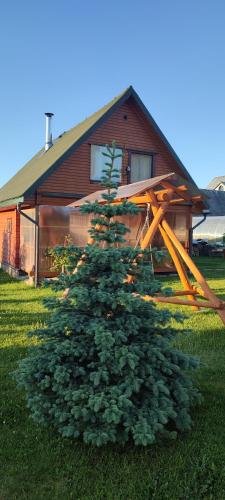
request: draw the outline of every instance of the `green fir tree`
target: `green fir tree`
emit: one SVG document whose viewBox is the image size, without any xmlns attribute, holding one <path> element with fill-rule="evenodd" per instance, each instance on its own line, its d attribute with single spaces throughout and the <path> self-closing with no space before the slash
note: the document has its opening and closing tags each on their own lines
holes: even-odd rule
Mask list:
<svg viewBox="0 0 225 500">
<path fill-rule="evenodd" d="M 37 346 L 33 347 L 28 357 L 21 361 L 15 375 L 20 386 L 25 389 L 28 403 L 33 419 L 39 423 L 52 425 L 65 437 L 83 439 L 85 443 L 100 446 L 110 442 L 123 444 L 130 441 L 137 445 L 150 445 L 163 436 L 174 438 L 177 432 L 191 429 L 190 409 L 199 399 L 199 395 L 186 371 L 199 366 L 197 359 L 181 352 L 174 347 L 172 342 L 179 331 L 170 326 L 173 315 L 168 311 L 158 308 L 151 302 L 144 301 L 141 297 L 146 294 L 153 295 L 162 288 L 152 274 L 147 252 L 124 245 L 127 229 L 118 216 L 137 213 L 138 207 L 127 201 L 120 204 L 112 204 L 116 195 L 119 175 L 114 166 L 116 150 L 114 142 L 111 147 L 107 146 L 106 165 L 102 182 L 105 187 L 104 204 L 97 202 L 84 204 L 81 212 L 94 214 L 90 233 L 96 242 L 92 245 L 86 244 L 81 262 L 75 274 L 61 274 L 55 288 L 69 289 L 66 298 L 51 298 L 45 303 L 51 313 L 45 327 L 32 333 L 41 340 Z M 133 276 L 133 281 L 127 282 L 127 275 Z"/>
</svg>

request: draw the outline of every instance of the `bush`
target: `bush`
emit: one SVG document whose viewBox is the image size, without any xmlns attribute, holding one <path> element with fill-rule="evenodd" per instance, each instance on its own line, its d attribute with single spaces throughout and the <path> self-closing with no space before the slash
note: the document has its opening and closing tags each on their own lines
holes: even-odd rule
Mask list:
<svg viewBox="0 0 225 500">
<path fill-rule="evenodd" d="M 64 245 L 56 245 L 53 247 L 47 249 L 46 254 L 47 257 L 51 257 L 52 263 L 51 270 L 54 271 L 66 273 L 70 273 L 74 268 L 79 260 L 83 251 L 81 248 L 77 247 L 73 244 L 72 239 L 70 235 L 65 237 Z"/>
<path fill-rule="evenodd" d="M 151 302 L 144 301 L 141 297 L 146 294 L 155 295 L 161 287 L 152 274 L 147 252 L 124 245 L 124 236 L 128 230 L 116 217 L 127 213 L 136 214 L 139 208 L 125 200 L 121 205 L 111 204 L 116 195 L 117 184 L 114 179 L 119 174 L 114 170 L 115 144 L 108 148 L 106 168 L 103 180 L 106 190 L 103 196 L 105 204 L 94 203 L 83 205 L 82 212 L 94 214 L 90 233 L 96 242 L 92 245 L 87 245 L 76 273 L 61 275 L 57 286 L 67 290 L 63 299 L 55 298 L 49 299 L 46 305 L 51 313 L 45 328 L 32 332 L 42 340 L 20 364 L 15 375 L 19 385 L 25 389 L 28 403 L 32 416 L 36 422 L 54 426 L 63 436 L 73 438 L 81 437 L 85 442 L 99 446 L 110 442 L 125 443 L 130 439 L 136 445 L 150 445 L 163 436 L 174 438 L 177 431 L 191 429 L 190 407 L 199 400 L 199 395 L 185 371 L 199 366 L 198 360 L 175 349 L 171 342 L 178 333 L 171 325 L 171 320 L 174 316 L 169 311 L 158 308 Z M 127 281 L 127 275 L 133 278 Z"/>
</svg>

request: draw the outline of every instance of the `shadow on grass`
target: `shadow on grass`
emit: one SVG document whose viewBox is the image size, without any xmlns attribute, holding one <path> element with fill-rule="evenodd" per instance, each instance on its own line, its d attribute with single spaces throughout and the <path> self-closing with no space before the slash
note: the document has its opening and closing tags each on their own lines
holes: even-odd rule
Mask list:
<svg viewBox="0 0 225 500">
<path fill-rule="evenodd" d="M 187 334 L 180 331 L 177 336 L 175 342 L 176 347 L 180 349 L 184 349 L 188 346 L 190 351 L 191 349 L 195 354 L 196 352 L 200 355 L 203 351 L 215 351 L 219 355 L 221 351 L 225 350 L 225 326 L 208 328 L 204 326 L 204 319 L 203 315 L 199 315 L 199 319 L 202 323 L 200 328 L 195 327 L 194 322 L 196 322 L 196 318 L 190 318 L 189 317 L 187 327 L 184 322 L 184 331 L 185 333 L 185 327 L 189 329 Z"/>
<path fill-rule="evenodd" d="M 32 302 L 37 303 L 37 302 L 39 299 L 39 297 L 35 297 L 33 298 L 22 298 L 16 299 L 12 298 L 2 299 L 1 297 L 1 305 L 4 304 L 11 304 L 9 303 L 16 304 L 28 304 Z"/>
<path fill-rule="evenodd" d="M 10 311 L 2 311 L 0 318 L 0 334 L 4 334 L 15 333 L 15 330 L 18 331 L 18 327 L 22 327 L 27 326 L 28 331 L 37 324 L 44 324 L 49 316 L 49 311 L 44 312 L 30 313 L 24 310 L 24 314 L 19 315 Z"/>
<path fill-rule="evenodd" d="M 0 285 L 2 284 L 13 283 L 17 283 L 20 281 L 15 278 L 14 278 L 7 273 L 5 272 L 1 269 L 0 270 Z"/>
<path fill-rule="evenodd" d="M 16 345 L 5 348 L 0 359 L 4 360 L 5 367 L 2 373 L 1 383 L 2 391 L 1 417 L 0 446 L 3 455 L 2 484 L 0 491 L 2 498 L 82 498 L 129 498 L 134 500 L 145 498 L 174 500 L 193 498 L 224 498 L 217 495 L 223 481 L 221 463 L 225 462 L 225 429 L 224 424 L 225 402 L 225 384 L 218 374 L 215 378 L 210 371 L 216 367 L 215 361 L 209 360 L 209 370 L 205 367 L 199 377 L 197 370 L 194 374 L 205 397 L 203 404 L 192 410 L 194 426 L 192 431 L 178 436 L 177 441 L 166 441 L 144 448 L 129 444 L 125 446 L 113 445 L 106 446 L 100 449 L 83 444 L 81 441 L 64 439 L 53 428 L 45 428 L 34 423 L 29 417 L 23 392 L 17 387 L 11 376 L 11 372 L 16 368 L 18 360 L 29 355 L 26 348 Z M 208 329 L 200 335 L 204 341 L 204 350 L 206 346 L 211 350 L 210 340 L 213 336 L 216 340 L 213 350 L 214 355 L 220 348 L 221 356 L 217 363 L 218 373 L 223 359 L 225 340 L 219 328 L 212 330 Z M 183 341 L 181 346 L 184 351 Z"/>
</svg>

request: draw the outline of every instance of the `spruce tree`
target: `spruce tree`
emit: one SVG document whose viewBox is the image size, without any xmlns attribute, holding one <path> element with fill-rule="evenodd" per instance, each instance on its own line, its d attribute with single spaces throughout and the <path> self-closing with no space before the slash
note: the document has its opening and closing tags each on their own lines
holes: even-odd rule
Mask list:
<svg viewBox="0 0 225 500">
<path fill-rule="evenodd" d="M 147 252 L 124 245 L 127 229 L 118 216 L 137 213 L 138 207 L 126 200 L 119 204 L 113 204 L 116 194 L 119 174 L 114 165 L 116 151 L 114 142 L 111 147 L 107 146 L 106 165 L 102 182 L 105 188 L 103 196 L 104 204 L 98 202 L 88 203 L 81 208 L 83 213 L 94 213 L 90 232 L 95 244 L 87 244 L 76 272 L 72 274 L 62 274 L 55 286 L 69 292 L 63 296 L 49 299 L 46 303 L 50 313 L 46 326 L 32 333 L 41 340 L 31 351 L 27 358 L 21 361 L 15 375 L 19 385 L 25 389 L 27 400 L 33 419 L 39 423 L 52 425 L 65 437 L 83 439 L 85 443 L 100 446 L 110 442 L 123 443 L 130 441 L 137 445 L 150 445 L 163 436 L 174 438 L 178 432 L 188 430 L 191 426 L 190 407 L 199 400 L 199 394 L 186 371 L 200 365 L 197 359 L 181 352 L 173 346 L 173 340 L 179 331 L 170 325 L 174 316 L 167 310 L 156 307 L 154 303 L 145 301 L 140 297 L 146 294 L 153 295 L 162 289 L 159 282 L 154 279 Z"/>
</svg>

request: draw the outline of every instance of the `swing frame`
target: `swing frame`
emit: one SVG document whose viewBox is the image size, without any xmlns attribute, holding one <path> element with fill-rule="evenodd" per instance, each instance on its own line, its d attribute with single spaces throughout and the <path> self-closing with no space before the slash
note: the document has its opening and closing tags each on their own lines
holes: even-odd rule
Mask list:
<svg viewBox="0 0 225 500">
<path fill-rule="evenodd" d="M 146 295 L 141 297 L 144 301 L 151 301 L 163 303 L 168 303 L 181 306 L 191 306 L 193 310 L 198 310 L 201 308 L 207 308 L 216 310 L 225 325 L 225 302 L 217 297 L 211 289 L 201 273 L 167 221 L 165 216 L 169 208 L 179 205 L 190 204 L 194 208 L 198 206 L 202 201 L 202 195 L 192 193 L 188 183 L 173 173 L 166 175 L 119 187 L 116 197 L 112 203 L 120 204 L 126 199 L 135 204 L 141 207 L 149 207 L 152 214 L 152 219 L 146 232 L 141 238 L 140 247 L 143 250 L 152 245 L 155 234 L 159 231 L 172 260 L 184 290 L 177 291 L 173 291 L 172 295 L 168 296 L 157 295 L 153 296 Z M 77 208 L 88 201 L 97 200 L 104 205 L 105 201 L 101 196 L 104 191 L 98 191 L 69 205 Z M 197 286 L 191 283 L 188 273 L 190 271 L 197 282 Z M 94 244 L 93 238 L 88 238 L 88 244 Z M 77 267 L 83 263 L 82 258 Z M 130 275 L 128 281 L 133 279 Z M 73 272 L 76 272 L 77 266 Z"/>
</svg>

